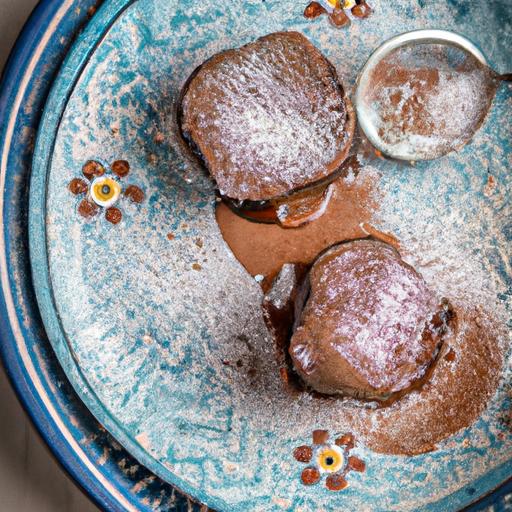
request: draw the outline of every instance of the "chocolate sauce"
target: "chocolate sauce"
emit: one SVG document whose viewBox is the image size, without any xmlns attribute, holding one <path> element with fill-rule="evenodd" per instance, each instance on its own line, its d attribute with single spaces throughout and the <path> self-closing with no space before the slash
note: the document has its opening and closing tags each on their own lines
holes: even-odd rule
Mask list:
<svg viewBox="0 0 512 512">
<path fill-rule="evenodd" d="M 284 229 L 278 225 L 251 222 L 243 218 L 222 202 L 217 204 L 216 218 L 223 237 L 235 256 L 252 276 L 263 275 L 264 279 L 261 285 L 265 292 L 270 286 L 273 279 L 285 263 L 311 263 L 322 250 L 340 241 L 361 238 L 368 235 L 368 228 L 372 222 L 372 214 L 375 208 L 373 188 L 376 184 L 371 179 L 359 179 L 359 163 L 357 157 L 348 157 L 343 175 L 331 184 L 334 189 L 325 213 L 313 222 L 294 229 Z"/>
</svg>

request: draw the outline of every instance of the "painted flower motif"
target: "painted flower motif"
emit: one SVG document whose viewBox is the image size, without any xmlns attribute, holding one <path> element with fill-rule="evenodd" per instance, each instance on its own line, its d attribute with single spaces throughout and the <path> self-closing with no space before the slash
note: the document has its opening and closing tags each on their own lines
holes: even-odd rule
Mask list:
<svg viewBox="0 0 512 512">
<path fill-rule="evenodd" d="M 82 217 L 90 218 L 98 214 L 101 210 L 105 210 L 105 219 L 113 224 L 118 224 L 122 218 L 122 213 L 120 209 L 114 206 L 119 200 L 123 196 L 135 203 L 142 203 L 144 199 L 144 192 L 138 187 L 134 185 L 127 185 L 124 189 L 120 180 L 128 175 L 131 166 L 124 160 L 117 160 L 113 162 L 108 171 L 99 161 L 89 160 L 82 166 L 82 172 L 85 178 L 75 178 L 69 183 L 68 188 L 72 194 L 79 196 L 85 195 L 78 206 L 78 212 Z"/>
<path fill-rule="evenodd" d="M 341 27 L 350 25 L 351 21 L 346 12 L 350 12 L 353 17 L 358 18 L 366 18 L 371 15 L 372 11 L 371 7 L 367 4 L 365 0 L 321 0 L 310 2 L 305 9 L 304 16 L 311 19 L 316 18 L 324 14 L 328 15 L 331 22 L 334 26 Z"/>
<path fill-rule="evenodd" d="M 347 434 L 335 439 L 334 443 L 329 442 L 329 435 L 328 431 L 322 430 L 315 430 L 313 433 L 313 446 L 304 445 L 297 448 L 293 451 L 294 458 L 298 461 L 309 465 L 302 471 L 301 480 L 304 485 L 312 485 L 318 483 L 326 474 L 326 487 L 332 491 L 341 491 L 347 487 L 348 483 L 345 477 L 350 471 L 365 472 L 365 463 L 357 457 L 350 455 L 350 451 L 355 447 L 355 440 L 353 434 Z"/>
</svg>

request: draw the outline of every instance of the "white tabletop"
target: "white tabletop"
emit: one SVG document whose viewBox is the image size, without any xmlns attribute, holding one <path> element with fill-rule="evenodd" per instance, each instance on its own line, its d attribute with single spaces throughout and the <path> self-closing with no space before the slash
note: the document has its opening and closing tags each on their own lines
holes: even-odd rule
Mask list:
<svg viewBox="0 0 512 512">
<path fill-rule="evenodd" d="M 12 390 L 3 370 L 0 366 L 0 512 L 97 512 L 97 508 L 82 493 L 67 476 L 54 460 L 28 420 Z M 0 0 L 0 70 L 2 68 L 16 37 L 37 0 Z"/>
</svg>

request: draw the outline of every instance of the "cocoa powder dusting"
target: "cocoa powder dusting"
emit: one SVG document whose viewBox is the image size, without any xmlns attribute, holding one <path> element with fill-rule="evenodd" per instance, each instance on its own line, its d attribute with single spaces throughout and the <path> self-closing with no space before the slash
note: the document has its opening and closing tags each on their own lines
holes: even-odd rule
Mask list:
<svg viewBox="0 0 512 512">
<path fill-rule="evenodd" d="M 481 328 L 476 324 L 473 313 L 467 313 L 458 309 L 459 323 L 465 325 L 464 332 L 459 332 L 451 342 L 457 353 L 457 365 L 441 357 L 436 365 L 429 382 L 421 390 L 412 392 L 389 407 L 375 410 L 346 407 L 353 429 L 358 431 L 369 448 L 379 453 L 414 455 L 428 452 L 436 449 L 436 443 L 474 422 L 484 409 L 488 401 L 498 385 L 503 358 L 502 352 L 497 341 L 497 326 L 490 320 L 483 321 Z"/>
</svg>

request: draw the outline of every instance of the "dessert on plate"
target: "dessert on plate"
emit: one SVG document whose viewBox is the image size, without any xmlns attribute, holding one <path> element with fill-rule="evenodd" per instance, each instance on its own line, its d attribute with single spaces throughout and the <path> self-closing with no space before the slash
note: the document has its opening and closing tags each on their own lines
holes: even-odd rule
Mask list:
<svg viewBox="0 0 512 512">
<path fill-rule="evenodd" d="M 221 197 L 243 214 L 264 222 L 282 222 L 284 226 L 291 210 L 300 217 L 300 223 L 314 219 L 314 212 L 322 212 L 331 195 L 327 185 L 341 173 L 352 141 L 355 122 L 353 110 L 334 67 L 307 38 L 296 32 L 282 32 L 268 35 L 238 49 L 224 51 L 212 57 L 193 72 L 183 88 L 178 113 L 179 128 L 184 138 L 205 165 L 215 182 Z"/>
</svg>

